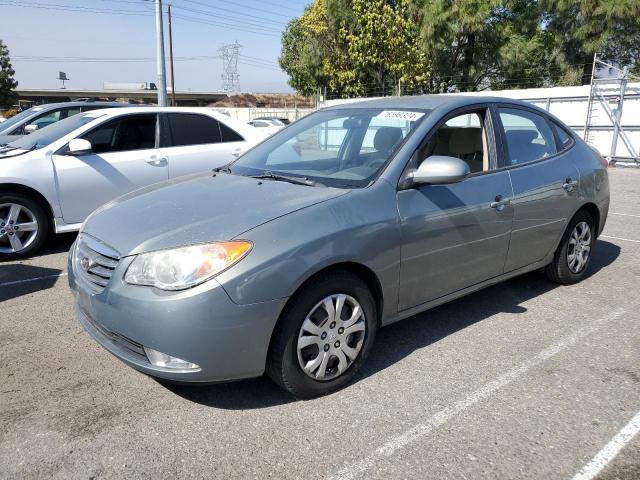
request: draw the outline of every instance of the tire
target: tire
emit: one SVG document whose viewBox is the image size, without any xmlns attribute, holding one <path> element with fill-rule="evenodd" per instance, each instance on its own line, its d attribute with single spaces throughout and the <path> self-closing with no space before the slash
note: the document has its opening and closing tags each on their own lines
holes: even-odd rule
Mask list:
<svg viewBox="0 0 640 480">
<path fill-rule="evenodd" d="M 0 261 L 13 260 L 27 257 L 37 251 L 44 243 L 49 233 L 50 224 L 48 216 L 40 205 L 29 197 L 21 194 L 7 193 L 0 193 Z"/>
<path fill-rule="evenodd" d="M 574 284 L 582 280 L 586 275 L 594 251 L 596 236 L 595 222 L 591 214 L 583 210 L 577 213 L 569 224 L 554 255 L 553 261 L 546 267 L 545 272 L 548 278 L 554 282 L 563 285 L 567 285 Z M 582 246 L 579 254 L 577 253 L 575 243 L 577 237 L 584 236 L 584 227 L 585 223 L 588 227 L 588 241 L 583 240 L 578 242 Z M 583 252 L 588 248 L 586 258 L 584 258 Z M 576 259 L 580 256 L 580 260 Z"/>
<path fill-rule="evenodd" d="M 340 389 L 350 382 L 367 358 L 374 341 L 378 323 L 376 304 L 366 284 L 357 276 L 344 270 L 320 275 L 293 296 L 281 315 L 273 335 L 267 361 L 267 373 L 273 381 L 298 398 L 307 399 L 322 396 Z M 341 318 L 330 317 L 323 301 L 331 298 L 331 304 L 336 311 L 341 304 Z M 317 360 L 326 356 L 328 361 L 318 364 Z M 309 372 L 305 372 L 302 365 L 309 367 Z M 299 339 L 302 345 L 310 344 L 299 349 Z M 361 315 L 356 314 L 359 305 Z"/>
</svg>

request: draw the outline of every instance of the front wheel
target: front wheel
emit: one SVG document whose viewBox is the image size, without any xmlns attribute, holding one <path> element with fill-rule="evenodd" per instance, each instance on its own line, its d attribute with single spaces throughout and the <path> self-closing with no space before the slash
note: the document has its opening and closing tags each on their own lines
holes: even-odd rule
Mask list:
<svg viewBox="0 0 640 480">
<path fill-rule="evenodd" d="M 573 284 L 582 280 L 586 275 L 587 269 L 592 257 L 596 238 L 595 233 L 595 223 L 592 215 L 585 211 L 580 211 L 572 220 L 569 225 L 554 256 L 552 263 L 547 266 L 546 271 L 548 278 L 557 283 L 565 285 Z"/>
<path fill-rule="evenodd" d="M 280 318 L 274 334 L 267 364 L 267 374 L 278 384 L 298 398 L 312 398 L 324 395 L 340 389 L 351 380 L 366 359 L 373 343 L 377 327 L 377 314 L 374 300 L 365 283 L 358 277 L 348 272 L 336 272 L 319 277 L 305 287 L 293 297 Z"/>
<path fill-rule="evenodd" d="M 45 241 L 48 234 L 49 226 L 48 218 L 39 204 L 28 197 L 18 194 L 0 194 L 0 261 L 24 258 L 39 249 Z"/>
</svg>

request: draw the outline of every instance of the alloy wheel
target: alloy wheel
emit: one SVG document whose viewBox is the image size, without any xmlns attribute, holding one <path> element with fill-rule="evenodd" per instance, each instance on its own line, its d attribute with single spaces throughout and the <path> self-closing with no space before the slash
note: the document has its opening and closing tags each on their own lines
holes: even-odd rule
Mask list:
<svg viewBox="0 0 640 480">
<path fill-rule="evenodd" d="M 590 228 L 587 222 L 581 220 L 574 228 L 569 239 L 567 254 L 567 263 L 572 273 L 576 274 L 582 271 L 586 265 L 591 251 L 592 241 L 592 236 Z"/>
<path fill-rule="evenodd" d="M 325 298 L 316 304 L 307 315 L 299 332 L 297 344 L 297 353 L 299 364 L 306 375 L 318 381 L 327 381 L 332 380 L 343 374 L 355 361 L 363 346 L 366 328 L 366 322 L 363 309 L 356 299 L 348 295 L 342 294 L 335 294 Z"/>
<path fill-rule="evenodd" d="M 28 208 L 23 205 L 15 203 L 5 203 L 0 205 L 0 253 L 8 254 L 17 253 L 29 247 L 35 240 L 38 233 L 38 222 L 33 212 Z"/>
</svg>

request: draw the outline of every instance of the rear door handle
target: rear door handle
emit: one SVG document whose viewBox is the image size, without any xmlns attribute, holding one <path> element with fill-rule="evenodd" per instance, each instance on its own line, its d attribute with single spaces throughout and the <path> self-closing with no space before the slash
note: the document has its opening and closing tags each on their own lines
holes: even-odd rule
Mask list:
<svg viewBox="0 0 640 480">
<path fill-rule="evenodd" d="M 494 208 L 498 211 L 500 211 L 504 210 L 505 206 L 510 205 L 511 201 L 511 199 L 510 198 L 506 198 L 501 195 L 497 195 L 494 201 L 490 203 L 490 208 Z"/>
<path fill-rule="evenodd" d="M 146 160 L 146 164 L 147 163 L 153 166 L 162 166 L 167 165 L 168 161 L 165 157 L 159 158 L 155 157 L 157 156 L 153 156 Z"/>
<path fill-rule="evenodd" d="M 235 157 L 239 157 L 243 152 L 243 148 L 237 148 L 233 150 L 232 150 L 231 154 Z"/>
<path fill-rule="evenodd" d="M 567 178 L 566 177 L 565 182 L 562 186 L 563 189 L 568 192 L 572 192 L 577 185 L 578 185 L 578 181 L 576 180 L 572 180 L 571 178 Z"/>
</svg>

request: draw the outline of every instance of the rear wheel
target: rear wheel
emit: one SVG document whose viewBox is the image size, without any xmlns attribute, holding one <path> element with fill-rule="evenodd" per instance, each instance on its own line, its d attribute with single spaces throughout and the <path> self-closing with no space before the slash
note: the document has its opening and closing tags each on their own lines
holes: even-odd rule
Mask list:
<svg viewBox="0 0 640 480">
<path fill-rule="evenodd" d="M 0 260 L 8 260 L 26 257 L 40 248 L 46 239 L 49 229 L 49 223 L 47 215 L 38 203 L 26 196 L 18 194 L 0 194 Z"/>
<path fill-rule="evenodd" d="M 585 211 L 580 211 L 573 219 L 569 225 L 554 256 L 553 262 L 547 266 L 545 271 L 549 279 L 557 283 L 566 285 L 576 283 L 582 280 L 585 276 L 590 263 L 596 238 L 595 235 L 595 223 L 592 215 Z"/>
<path fill-rule="evenodd" d="M 319 277 L 296 294 L 283 313 L 274 334 L 267 364 L 267 372 L 274 381 L 294 395 L 300 398 L 314 398 L 340 389 L 350 381 L 367 358 L 374 339 L 377 327 L 377 314 L 374 300 L 368 288 L 360 278 L 348 272 L 337 272 Z"/>
</svg>

